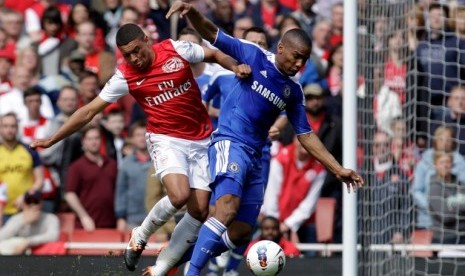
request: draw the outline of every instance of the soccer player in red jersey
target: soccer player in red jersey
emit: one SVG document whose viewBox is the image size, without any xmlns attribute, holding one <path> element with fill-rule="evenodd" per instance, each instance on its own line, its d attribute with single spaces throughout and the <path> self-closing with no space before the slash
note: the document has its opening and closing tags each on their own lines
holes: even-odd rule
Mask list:
<svg viewBox="0 0 465 276">
<path fill-rule="evenodd" d="M 204 61 L 218 63 L 227 69 L 235 72 L 238 77 L 247 77 L 250 73 L 250 67 L 244 64 L 240 65 L 232 58 L 219 51 L 184 41 L 175 41 L 168 39 L 154 45 L 149 45 L 148 39 L 140 27 L 134 24 L 126 24 L 119 28 L 116 38 L 116 43 L 125 60 L 117 69 L 115 73 L 95 99 L 76 111 L 62 127 L 48 139 L 34 141 L 30 147 L 49 147 L 86 125 L 93 117 L 107 106 L 129 92 L 141 106 L 148 118 L 146 138 L 149 151 L 156 170 L 156 176 L 160 177 L 167 191 L 167 196 L 161 199 L 152 209 L 141 225 L 133 229 L 130 241 L 124 253 L 124 258 L 127 268 L 132 271 L 136 268 L 137 263 L 149 237 L 187 203 L 187 211 L 183 218 L 178 224 L 170 241 L 179 243 L 172 255 L 180 258 L 190 244 L 196 240 L 199 228 L 207 216 L 210 191 L 209 185 L 210 179 L 208 168 L 208 147 L 212 126 L 206 110 L 201 101 L 200 92 L 192 73 L 189 64 Z"/>
</svg>

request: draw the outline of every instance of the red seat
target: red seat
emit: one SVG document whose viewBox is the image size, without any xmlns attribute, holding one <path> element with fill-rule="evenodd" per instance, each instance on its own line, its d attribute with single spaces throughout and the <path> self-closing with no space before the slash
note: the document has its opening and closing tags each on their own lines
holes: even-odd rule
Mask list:
<svg viewBox="0 0 465 276">
<path fill-rule="evenodd" d="M 411 239 L 411 243 L 415 245 L 428 245 L 432 243 L 433 236 L 433 232 L 430 230 L 415 230 L 412 235 Z M 416 257 L 432 257 L 433 255 L 433 251 L 412 251 L 412 255 Z"/>
<path fill-rule="evenodd" d="M 317 202 L 315 213 L 315 217 L 316 231 L 317 241 L 320 243 L 329 243 L 333 241 L 334 226 L 335 222 L 336 202 L 335 198 L 320 198 Z"/>
<path fill-rule="evenodd" d="M 70 237 L 70 242 L 107 243 L 121 243 L 123 240 L 123 234 L 115 229 L 97 229 L 93 231 L 86 231 L 82 229 L 75 229 L 72 233 Z M 75 255 L 121 255 L 123 248 L 119 249 L 105 249 L 105 245 L 104 248 L 98 249 L 84 249 L 78 248 L 72 249 L 71 247 L 68 251 L 68 254 Z"/>
</svg>

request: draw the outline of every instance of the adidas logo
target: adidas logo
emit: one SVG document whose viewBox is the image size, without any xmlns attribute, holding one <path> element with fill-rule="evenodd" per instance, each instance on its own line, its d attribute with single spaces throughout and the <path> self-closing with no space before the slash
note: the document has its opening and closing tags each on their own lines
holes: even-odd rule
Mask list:
<svg viewBox="0 0 465 276">
<path fill-rule="evenodd" d="M 260 70 L 260 74 L 264 76 L 266 79 L 267 77 L 267 71 L 266 70 L 262 70 L 261 72 Z"/>
</svg>

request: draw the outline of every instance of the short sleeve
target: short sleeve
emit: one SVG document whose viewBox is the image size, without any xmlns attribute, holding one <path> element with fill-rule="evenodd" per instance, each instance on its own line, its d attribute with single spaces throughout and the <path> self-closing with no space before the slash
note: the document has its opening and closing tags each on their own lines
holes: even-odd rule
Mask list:
<svg viewBox="0 0 465 276">
<path fill-rule="evenodd" d="M 33 149 L 32 149 L 28 146 L 27 145 L 23 145 L 30 154 L 32 158 L 33 164 L 33 168 L 35 168 L 42 165 L 42 161 L 37 151 Z"/>
<path fill-rule="evenodd" d="M 116 72 L 115 73 L 105 85 L 101 92 L 100 92 L 98 96 L 103 100 L 109 103 L 113 103 L 123 96 L 129 93 L 129 90 L 127 81 L 123 75 L 120 70 L 116 70 Z"/>
<path fill-rule="evenodd" d="M 177 53 L 190 63 L 198 63 L 203 61 L 205 56 L 204 49 L 199 45 L 191 42 L 185 41 L 177 41 L 171 40 L 172 43 Z"/>
</svg>

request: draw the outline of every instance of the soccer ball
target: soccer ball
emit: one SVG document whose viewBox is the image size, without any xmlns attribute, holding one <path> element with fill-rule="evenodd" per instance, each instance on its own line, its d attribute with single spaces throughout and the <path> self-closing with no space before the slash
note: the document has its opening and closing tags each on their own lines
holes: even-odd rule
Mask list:
<svg viewBox="0 0 465 276">
<path fill-rule="evenodd" d="M 271 276 L 279 274 L 285 265 L 286 261 L 283 249 L 279 245 L 272 241 L 268 240 L 261 240 L 253 245 L 249 250 L 247 254 L 247 265 L 249 269 L 254 275 L 259 276 Z"/>
</svg>

